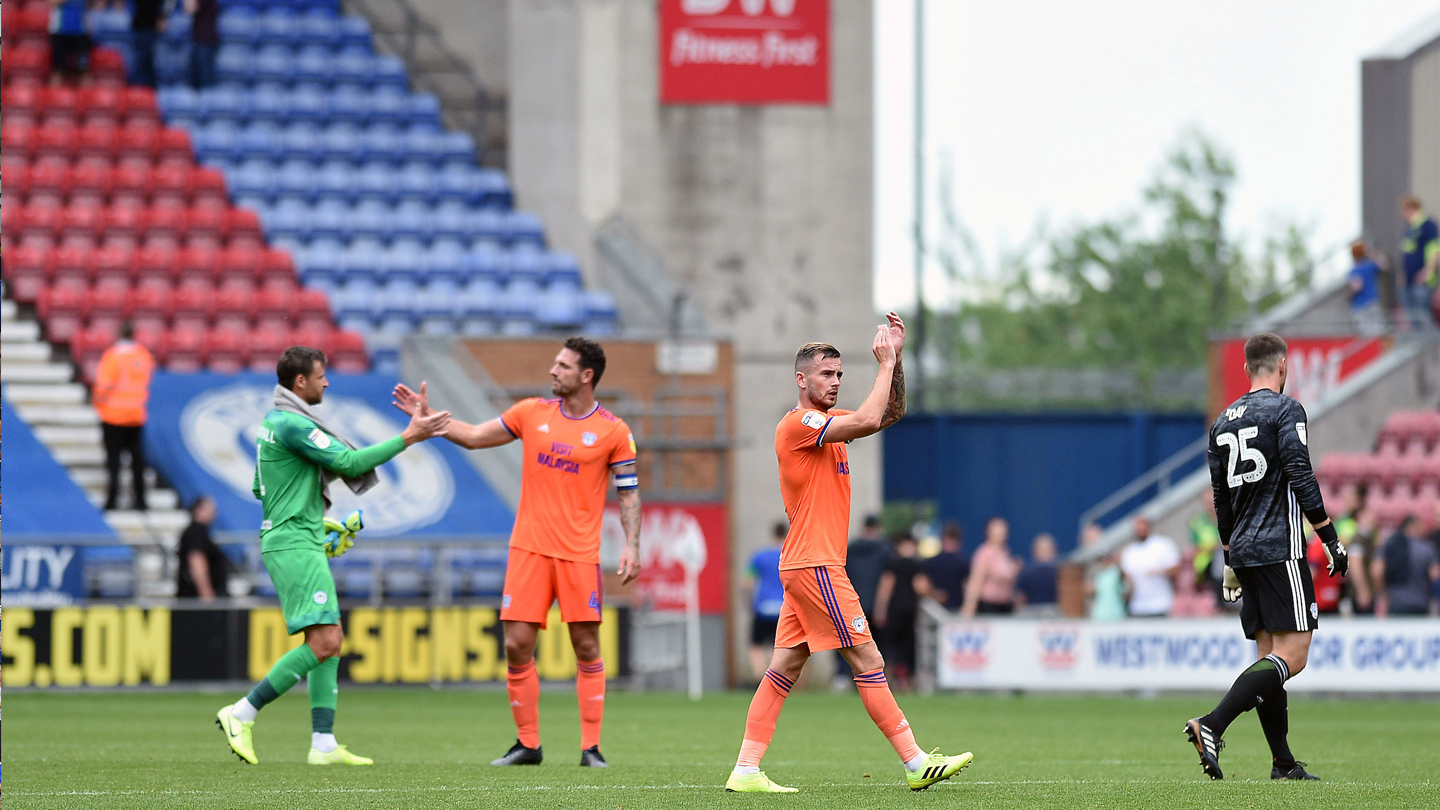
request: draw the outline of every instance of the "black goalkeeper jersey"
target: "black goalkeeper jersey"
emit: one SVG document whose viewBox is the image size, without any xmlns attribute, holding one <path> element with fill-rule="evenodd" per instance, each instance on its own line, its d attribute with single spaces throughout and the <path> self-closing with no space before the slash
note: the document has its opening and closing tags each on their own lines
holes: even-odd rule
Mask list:
<svg viewBox="0 0 1440 810">
<path fill-rule="evenodd" d="M 1240 397 L 1218 417 L 1210 429 L 1207 455 L 1213 490 L 1217 523 L 1222 542 L 1228 545 L 1231 567 L 1253 567 L 1306 558 L 1305 537 L 1301 517 L 1308 517 L 1313 524 L 1325 520 L 1324 505 L 1308 454 L 1305 410 L 1295 399 L 1264 388 Z"/>
</svg>

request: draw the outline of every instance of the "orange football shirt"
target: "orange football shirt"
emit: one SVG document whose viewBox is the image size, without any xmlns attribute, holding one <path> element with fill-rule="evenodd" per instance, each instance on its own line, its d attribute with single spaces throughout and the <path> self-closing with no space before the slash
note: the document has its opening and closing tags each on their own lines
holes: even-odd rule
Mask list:
<svg viewBox="0 0 1440 810">
<path fill-rule="evenodd" d="M 853 411 L 832 408 L 828 413 L 810 409 L 796 409 L 789 412 L 777 426 L 775 442 L 782 496 L 791 527 L 782 547 L 780 570 L 836 565 L 844 565 L 846 559 L 851 494 L 847 450 L 844 442 L 825 443 L 825 435 L 833 418 Z"/>
<path fill-rule="evenodd" d="M 510 546 L 555 558 L 591 564 L 599 563 L 600 534 L 608 480 L 612 469 L 636 461 L 634 437 L 625 422 L 598 405 L 586 417 L 572 418 L 561 411 L 561 400 L 532 398 L 516 403 L 500 417 L 502 425 L 523 443 L 521 494 Z"/>
</svg>

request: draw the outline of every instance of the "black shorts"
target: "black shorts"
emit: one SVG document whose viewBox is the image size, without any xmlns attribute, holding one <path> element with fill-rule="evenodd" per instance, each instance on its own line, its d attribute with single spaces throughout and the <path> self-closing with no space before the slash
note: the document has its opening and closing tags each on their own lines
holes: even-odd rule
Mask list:
<svg viewBox="0 0 1440 810">
<path fill-rule="evenodd" d="M 778 617 L 767 617 L 756 614 L 752 614 L 751 640 L 752 646 L 773 646 L 775 642 L 778 622 Z"/>
<path fill-rule="evenodd" d="M 1302 559 L 1255 567 L 1235 568 L 1235 573 L 1243 589 L 1240 613 L 1242 628 L 1247 638 L 1252 639 L 1262 630 L 1272 633 L 1314 631 L 1318 626 L 1318 609 L 1308 563 Z"/>
</svg>

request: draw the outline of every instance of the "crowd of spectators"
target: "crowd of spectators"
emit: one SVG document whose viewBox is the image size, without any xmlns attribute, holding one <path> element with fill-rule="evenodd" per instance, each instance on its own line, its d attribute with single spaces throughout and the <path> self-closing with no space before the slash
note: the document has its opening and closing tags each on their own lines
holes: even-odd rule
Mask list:
<svg viewBox="0 0 1440 810">
<path fill-rule="evenodd" d="M 1399 205 L 1404 230 L 1399 255 L 1400 272 L 1394 278 L 1402 315 L 1398 320 L 1411 331 L 1434 331 L 1440 316 L 1440 299 L 1437 295 L 1437 287 L 1440 283 L 1440 230 L 1435 219 L 1426 213 L 1419 198 L 1412 195 L 1404 198 Z M 1351 313 L 1357 332 L 1365 337 L 1385 334 L 1389 326 L 1384 307 L 1382 289 L 1386 259 L 1383 255 L 1372 256 L 1365 242 L 1360 240 L 1351 244 L 1352 266 L 1348 278 Z"/>
<path fill-rule="evenodd" d="M 197 90 L 217 84 L 216 61 L 220 44 L 219 26 L 220 4 L 217 0 L 48 0 L 52 8 L 49 30 L 51 46 L 51 84 L 83 84 L 87 82 L 91 54 L 95 46 L 91 31 L 90 12 L 114 7 L 128 12 L 131 18 L 131 29 L 128 66 L 130 83 L 153 88 L 157 86 L 155 55 L 157 42 L 167 26 L 170 16 L 182 9 L 191 18 L 190 83 Z"/>
</svg>

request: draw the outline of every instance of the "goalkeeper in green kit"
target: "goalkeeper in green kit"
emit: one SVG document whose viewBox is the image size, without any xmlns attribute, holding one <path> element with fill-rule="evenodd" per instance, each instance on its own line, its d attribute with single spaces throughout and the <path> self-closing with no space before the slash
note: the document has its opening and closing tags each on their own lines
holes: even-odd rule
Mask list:
<svg viewBox="0 0 1440 810">
<path fill-rule="evenodd" d="M 324 354 L 314 348 L 295 346 L 286 350 L 278 362 L 274 406 L 264 417 L 257 439 L 257 457 L 253 491 L 264 507 L 261 528 L 262 559 L 276 589 L 290 634 L 304 632 L 305 643 L 285 654 L 247 696 L 218 710 L 216 721 L 232 751 L 244 761 L 257 765 L 251 731 L 259 710 L 307 677 L 313 730 L 308 762 L 313 765 L 343 764 L 370 765 L 373 760 L 353 754 L 335 740 L 333 728 L 337 696 L 338 657 L 343 639 L 334 581 L 326 557 L 338 556 L 351 546 L 361 523 L 358 511 L 342 522 L 324 517 L 330 503 L 326 484 L 338 477 L 355 494 L 362 494 L 379 482 L 373 470 L 415 443 L 444 433 L 451 414 L 445 412 L 413 417 L 402 433 L 376 445 L 358 449 L 327 426 L 311 407 L 321 403 L 327 385 Z"/>
</svg>

